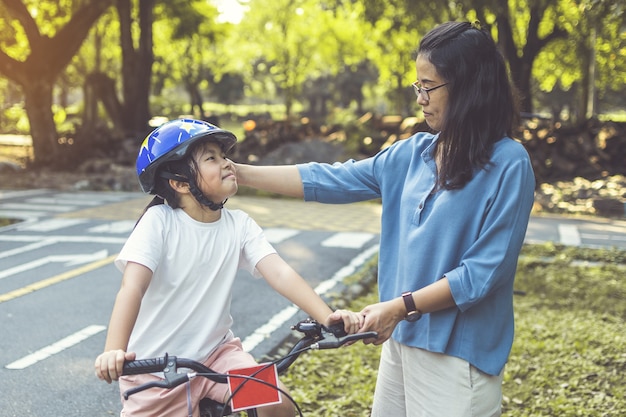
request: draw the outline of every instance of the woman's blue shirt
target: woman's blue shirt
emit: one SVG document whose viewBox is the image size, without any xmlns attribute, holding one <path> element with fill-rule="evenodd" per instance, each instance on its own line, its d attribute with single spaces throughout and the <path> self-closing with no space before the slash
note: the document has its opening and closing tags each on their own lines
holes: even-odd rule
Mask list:
<svg viewBox="0 0 626 417">
<path fill-rule="evenodd" d="M 346 203 L 380 198 L 382 202 L 381 236 L 378 271 L 380 300 L 385 301 L 398 297 L 404 292 L 418 290 L 445 276 L 448 280 L 456 307 L 425 315 L 415 323 L 401 321 L 391 336 L 400 343 L 461 358 L 488 374 L 498 375 L 505 365 L 512 345 L 514 332 L 513 305 L 513 286 L 518 257 L 524 238 L 534 198 L 535 179 L 528 154 L 521 144 L 507 137 L 495 143 L 490 161 L 461 190 L 435 190 L 436 167 L 432 152 L 438 135 L 420 133 L 397 143 L 368 159 L 332 164 L 309 163 L 298 166 L 304 187 L 305 200 L 327 203 Z"/>
</svg>

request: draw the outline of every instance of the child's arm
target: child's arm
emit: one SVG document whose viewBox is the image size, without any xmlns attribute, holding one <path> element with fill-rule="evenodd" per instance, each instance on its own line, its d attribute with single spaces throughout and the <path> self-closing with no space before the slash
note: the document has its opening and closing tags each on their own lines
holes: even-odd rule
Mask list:
<svg viewBox="0 0 626 417">
<path fill-rule="evenodd" d="M 124 361 L 135 359 L 135 354 L 126 352 L 128 342 L 138 314 L 142 299 L 152 277 L 152 271 L 145 266 L 132 262 L 128 262 L 125 268 L 120 290 L 117 295 L 111 316 L 105 346 L 104 352 L 96 358 L 95 365 L 96 376 L 109 383 L 113 380 L 117 380 L 122 373 Z"/>
<path fill-rule="evenodd" d="M 317 321 L 327 325 L 340 320 L 344 321 L 346 333 L 354 333 L 358 331 L 363 323 L 363 317 L 359 314 L 344 310 L 338 310 L 333 312 L 323 299 L 316 293 L 302 277 L 281 258 L 278 254 L 274 253 L 263 258 L 256 266 L 257 269 L 270 285 L 279 293 L 288 299 L 308 314 Z"/>
</svg>

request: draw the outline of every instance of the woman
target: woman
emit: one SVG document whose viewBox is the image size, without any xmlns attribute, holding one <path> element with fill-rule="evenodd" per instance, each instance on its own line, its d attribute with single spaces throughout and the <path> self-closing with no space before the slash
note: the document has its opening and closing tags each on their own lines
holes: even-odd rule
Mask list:
<svg viewBox="0 0 626 417">
<path fill-rule="evenodd" d="M 511 138 L 518 112 L 504 61 L 490 35 L 476 26 L 465 22 L 448 22 L 432 29 L 420 42 L 415 63 L 417 79 L 413 86 L 427 123 L 436 134 L 420 133 L 397 143 L 368 159 L 331 165 L 313 163 L 295 166 L 265 167 L 237 165 L 237 175 L 240 184 L 325 203 L 345 203 L 381 198 L 383 207 L 378 277 L 380 302 L 362 309 L 365 321 L 361 331 L 375 330 L 380 334 L 375 344 L 384 342 L 372 412 L 373 417 L 394 416 L 500 416 L 502 375 L 513 341 L 513 285 L 518 256 L 523 242 L 533 201 L 535 182 L 529 157 L 522 145 Z"/>
</svg>

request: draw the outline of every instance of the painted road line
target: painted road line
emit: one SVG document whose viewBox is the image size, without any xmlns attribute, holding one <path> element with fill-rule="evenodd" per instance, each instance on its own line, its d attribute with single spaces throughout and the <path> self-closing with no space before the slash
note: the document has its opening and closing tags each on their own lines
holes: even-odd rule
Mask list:
<svg viewBox="0 0 626 417">
<path fill-rule="evenodd" d="M 33 243 L 6 251 L 0 252 L 0 259 L 34 250 L 57 243 L 55 239 L 45 239 L 43 240 L 37 241 Z"/>
<path fill-rule="evenodd" d="M 105 249 L 89 254 L 76 254 L 54 255 L 44 257 L 0 271 L 0 279 L 3 279 L 13 275 L 28 271 L 50 263 L 65 263 L 66 268 L 89 262 L 100 260 L 104 258 L 108 255 L 108 251 Z"/>
<path fill-rule="evenodd" d="M 87 200 L 78 200 L 75 198 L 70 198 L 46 197 L 37 197 L 35 198 L 29 198 L 24 201 L 29 204 L 48 205 L 66 205 L 73 206 L 77 205 L 82 206 L 98 206 L 103 203 L 99 201 Z"/>
<path fill-rule="evenodd" d="M 322 242 L 321 246 L 328 247 L 343 248 L 360 249 L 375 236 L 371 233 L 347 232 L 340 232 L 342 233 L 337 233 Z"/>
<path fill-rule="evenodd" d="M 137 221 L 132 220 L 128 221 L 118 221 L 104 224 L 92 227 L 86 230 L 89 233 L 98 233 L 121 234 L 127 234 L 132 231 Z"/>
<path fill-rule="evenodd" d="M 66 212 L 76 210 L 76 206 L 72 205 L 71 206 L 63 205 L 47 205 L 19 203 L 5 203 L 0 205 L 4 209 L 14 210 L 39 211 L 44 210 L 48 212 Z"/>
<path fill-rule="evenodd" d="M 4 235 L 0 234 L 0 241 L 13 242 L 38 242 L 47 239 L 51 239 L 58 243 L 88 243 L 92 244 L 96 243 L 111 244 L 123 244 L 127 241 L 127 237 L 92 236 L 84 235 L 76 235 L 72 236 L 64 235 L 49 236 L 41 235 Z"/>
<path fill-rule="evenodd" d="M 579 246 L 581 243 L 581 237 L 577 226 L 568 224 L 558 224 L 558 230 L 560 239 L 560 243 L 566 245 L 575 246 Z"/>
<path fill-rule="evenodd" d="M 42 280 L 18 289 L 4 294 L 0 294 L 0 303 L 8 301 L 31 293 L 64 281 L 81 275 L 106 265 L 114 261 L 118 254 L 116 254 L 72 270 L 47 279 Z"/>
<path fill-rule="evenodd" d="M 18 370 L 26 368 L 49 357 L 73 346 L 74 346 L 92 336 L 96 335 L 106 329 L 106 327 L 101 325 L 91 325 L 71 335 L 60 340 L 37 351 L 13 362 L 4 367 L 8 369 Z"/>
<path fill-rule="evenodd" d="M 22 231 L 48 232 L 60 229 L 77 225 L 83 223 L 87 221 L 86 219 L 78 219 L 58 218 L 35 223 L 19 227 L 17 227 L 17 230 Z"/>
<path fill-rule="evenodd" d="M 42 217 L 50 213 L 42 211 L 37 212 L 29 211 L 4 210 L 0 206 L 0 217 L 12 219 L 35 219 L 39 217 Z"/>
<path fill-rule="evenodd" d="M 264 340 L 268 338 L 272 333 L 282 327 L 296 315 L 299 310 L 296 306 L 291 305 L 270 318 L 270 320 L 250 334 L 243 340 L 242 345 L 245 351 L 250 352 Z M 350 264 L 342 268 L 333 275 L 333 277 L 319 284 L 314 290 L 321 296 L 324 296 L 340 282 L 348 276 L 356 272 L 358 268 L 365 264 L 379 249 L 379 245 L 374 245 L 360 254 L 351 261 Z"/>
<path fill-rule="evenodd" d="M 282 242 L 299 234 L 301 231 L 293 229 L 271 228 L 266 228 L 268 229 L 264 229 L 264 233 L 269 242 L 273 244 L 277 244 Z"/>
<path fill-rule="evenodd" d="M 27 197 L 29 196 L 47 194 L 48 191 L 44 189 L 36 189 L 32 190 L 4 190 L 0 191 L 0 199 L 19 198 Z"/>
</svg>

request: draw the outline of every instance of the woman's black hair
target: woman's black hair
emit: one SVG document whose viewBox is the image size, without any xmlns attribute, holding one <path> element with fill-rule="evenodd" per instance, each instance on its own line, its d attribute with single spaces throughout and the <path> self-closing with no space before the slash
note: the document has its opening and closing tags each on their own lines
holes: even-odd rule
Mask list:
<svg viewBox="0 0 626 417">
<path fill-rule="evenodd" d="M 432 29 L 421 41 L 416 55 L 427 59 L 435 68 L 438 73 L 448 85 L 448 102 L 440 132 L 437 152 L 441 155 L 439 171 L 438 186 L 447 189 L 460 189 L 473 177 L 475 170 L 483 168 L 488 162 L 495 142 L 506 136 L 511 137 L 519 115 L 517 97 L 509 78 L 505 61 L 489 33 L 478 25 L 467 22 L 447 22 Z"/>
</svg>

